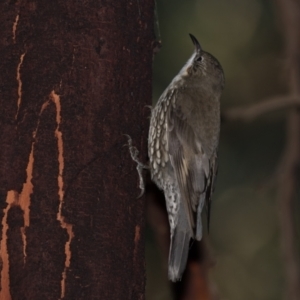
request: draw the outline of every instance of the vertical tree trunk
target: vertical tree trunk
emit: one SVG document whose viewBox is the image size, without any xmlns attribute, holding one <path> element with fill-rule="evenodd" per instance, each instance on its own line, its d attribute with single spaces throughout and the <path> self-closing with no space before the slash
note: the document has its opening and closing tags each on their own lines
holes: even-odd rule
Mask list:
<svg viewBox="0 0 300 300">
<path fill-rule="evenodd" d="M 140 1 L 64 1 L 60 0 L 18 1 L 4 0 L 0 6 L 0 71 L 0 133 L 1 137 L 0 166 L 1 268 L 0 300 L 19 299 L 144 299 L 145 278 L 144 241 L 145 206 L 143 199 L 136 199 L 138 182 L 135 166 L 129 155 L 124 134 L 129 134 L 141 149 L 145 160 L 149 110 L 144 106 L 151 103 L 151 81 L 154 5 L 152 0 Z"/>
</svg>

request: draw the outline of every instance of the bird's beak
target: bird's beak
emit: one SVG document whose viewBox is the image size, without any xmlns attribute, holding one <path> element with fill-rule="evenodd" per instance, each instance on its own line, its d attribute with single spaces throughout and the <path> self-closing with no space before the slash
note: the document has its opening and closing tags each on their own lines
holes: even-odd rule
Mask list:
<svg viewBox="0 0 300 300">
<path fill-rule="evenodd" d="M 189 34 L 195 47 L 196 52 L 200 53 L 202 50 L 201 46 L 197 39 L 191 34 Z"/>
</svg>

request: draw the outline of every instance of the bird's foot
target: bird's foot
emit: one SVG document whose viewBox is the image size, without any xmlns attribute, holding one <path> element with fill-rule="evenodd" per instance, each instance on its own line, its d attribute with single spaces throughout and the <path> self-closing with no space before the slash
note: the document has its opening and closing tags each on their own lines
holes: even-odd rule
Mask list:
<svg viewBox="0 0 300 300">
<path fill-rule="evenodd" d="M 142 173 L 143 169 L 149 169 L 149 166 L 144 164 L 140 162 L 138 158 L 139 152 L 137 148 L 132 145 L 132 139 L 129 135 L 125 134 L 124 134 L 127 138 L 127 144 L 123 145 L 126 146 L 128 146 L 131 157 L 133 161 L 137 163 L 137 167 L 136 168 L 138 173 L 139 179 L 139 187 L 141 191 L 140 195 L 136 198 L 140 198 L 144 194 L 145 190 L 145 185 L 143 175 Z"/>
</svg>

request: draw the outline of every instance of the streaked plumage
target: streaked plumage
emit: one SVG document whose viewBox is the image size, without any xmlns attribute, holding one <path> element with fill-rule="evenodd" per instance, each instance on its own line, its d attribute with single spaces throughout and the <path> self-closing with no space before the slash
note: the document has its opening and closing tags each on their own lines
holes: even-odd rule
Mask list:
<svg viewBox="0 0 300 300">
<path fill-rule="evenodd" d="M 196 49 L 191 57 L 161 96 L 152 111 L 150 125 L 148 147 L 152 180 L 164 191 L 169 219 L 171 235 L 171 243 L 169 257 L 169 278 L 173 281 L 179 280 L 185 268 L 191 238 L 198 240 L 202 239 L 202 228 L 201 213 L 205 203 L 209 211 L 214 180 L 217 168 L 217 152 L 220 128 L 220 98 L 224 85 L 224 77 L 222 68 L 216 59 L 208 53 L 202 50 L 197 40 L 191 35 Z"/>
</svg>

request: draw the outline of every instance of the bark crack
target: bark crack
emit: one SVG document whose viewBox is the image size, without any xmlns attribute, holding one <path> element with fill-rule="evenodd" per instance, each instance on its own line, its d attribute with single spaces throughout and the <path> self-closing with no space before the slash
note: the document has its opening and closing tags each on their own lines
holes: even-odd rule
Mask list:
<svg viewBox="0 0 300 300">
<path fill-rule="evenodd" d="M 62 208 L 64 197 L 64 190 L 63 173 L 64 165 L 63 146 L 63 142 L 62 133 L 60 129 L 61 119 L 61 106 L 60 99 L 59 95 L 52 91 L 50 96 L 56 107 L 56 120 L 57 126 L 55 131 L 55 135 L 57 139 L 58 153 L 58 162 L 59 166 L 58 179 L 58 187 L 59 203 L 59 207 L 57 215 L 57 219 L 60 223 L 62 228 L 66 229 L 68 235 L 68 239 L 65 245 L 65 264 L 64 269 L 62 274 L 61 287 L 61 299 L 63 299 L 65 295 L 65 283 L 67 275 L 66 272 L 70 265 L 71 255 L 71 251 L 70 246 L 72 239 L 74 236 L 72 225 L 66 222 L 64 217 L 62 214 Z"/>
<path fill-rule="evenodd" d="M 9 210 L 11 207 L 16 201 L 16 192 L 12 190 L 11 190 L 7 192 L 7 194 L 6 201 L 7 205 L 5 209 L 3 210 L 4 214 L 2 221 L 2 235 L 0 247 L 0 252 L 2 264 L 1 277 L 1 284 L 0 299 L 2 299 L 11 300 L 10 287 L 9 265 L 9 255 L 7 247 L 7 231 L 8 229 L 7 218 Z"/>
<path fill-rule="evenodd" d="M 18 14 L 15 19 L 15 20 L 13 24 L 12 32 L 13 36 L 13 43 L 16 43 L 16 32 L 19 20 L 19 14 Z"/>
<path fill-rule="evenodd" d="M 21 54 L 19 63 L 17 67 L 17 73 L 18 91 L 17 109 L 17 111 L 15 117 L 15 119 L 17 119 L 19 112 L 20 107 L 22 98 L 22 83 L 20 71 L 24 58 L 25 54 L 24 52 L 23 54 Z"/>
</svg>

